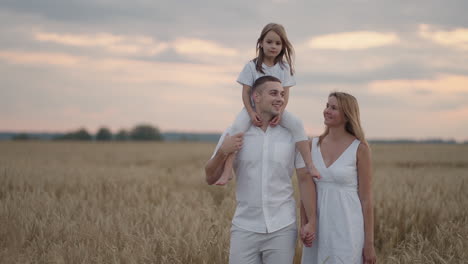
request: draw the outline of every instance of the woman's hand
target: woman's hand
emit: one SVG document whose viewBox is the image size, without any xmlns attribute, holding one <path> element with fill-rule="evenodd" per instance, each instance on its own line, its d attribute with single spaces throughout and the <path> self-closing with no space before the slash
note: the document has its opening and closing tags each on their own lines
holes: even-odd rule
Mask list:
<svg viewBox="0 0 468 264">
<path fill-rule="evenodd" d="M 376 255 L 374 247 L 371 243 L 370 245 L 365 245 L 363 251 L 363 263 L 366 264 L 375 264 L 376 262 Z"/>
</svg>

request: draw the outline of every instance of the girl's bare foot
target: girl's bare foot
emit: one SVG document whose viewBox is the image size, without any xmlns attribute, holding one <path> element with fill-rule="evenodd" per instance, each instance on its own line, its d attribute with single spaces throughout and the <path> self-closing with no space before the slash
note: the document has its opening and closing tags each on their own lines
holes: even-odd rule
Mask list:
<svg viewBox="0 0 468 264">
<path fill-rule="evenodd" d="M 216 185 L 222 186 L 228 183 L 233 177 L 232 172 L 232 168 L 231 170 L 225 169 L 223 172 L 223 173 L 219 179 L 215 182 L 215 186 Z"/>
</svg>

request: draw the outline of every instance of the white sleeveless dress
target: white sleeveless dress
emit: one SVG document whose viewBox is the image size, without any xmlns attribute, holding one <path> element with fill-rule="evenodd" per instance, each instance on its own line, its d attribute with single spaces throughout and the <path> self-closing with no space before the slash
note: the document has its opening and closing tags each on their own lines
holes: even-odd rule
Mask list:
<svg viewBox="0 0 468 264">
<path fill-rule="evenodd" d="M 312 154 L 313 162 L 321 175 L 321 179 L 314 179 L 317 190 L 317 234 L 312 247 L 303 247 L 302 264 L 362 264 L 362 252 L 364 244 L 364 232 L 363 215 L 360 200 L 358 194 L 357 163 L 357 151 L 360 141 L 356 139 L 351 144 L 341 155 L 338 159 L 327 168 L 321 154 L 320 147 L 317 146 L 318 138 L 314 138 L 312 142 Z"/>
</svg>

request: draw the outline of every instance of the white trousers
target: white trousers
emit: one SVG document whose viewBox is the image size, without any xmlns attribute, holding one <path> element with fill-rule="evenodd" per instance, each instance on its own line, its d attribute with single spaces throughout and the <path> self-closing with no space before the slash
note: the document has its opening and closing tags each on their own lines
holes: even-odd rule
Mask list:
<svg viewBox="0 0 468 264">
<path fill-rule="evenodd" d="M 232 225 L 231 232 L 229 264 L 288 264 L 293 263 L 297 238 L 297 231 L 296 222 L 280 230 L 270 233 L 257 233 L 245 230 Z"/>
<path fill-rule="evenodd" d="M 289 112 L 288 111 L 284 111 L 281 118 L 280 125 L 288 129 L 293 136 L 294 142 L 302 141 L 304 140 L 308 140 L 302 121 L 298 118 Z M 232 126 L 232 131 L 233 135 L 242 132 L 246 132 L 252 123 L 251 119 L 246 109 L 243 108 L 236 118 Z"/>
</svg>

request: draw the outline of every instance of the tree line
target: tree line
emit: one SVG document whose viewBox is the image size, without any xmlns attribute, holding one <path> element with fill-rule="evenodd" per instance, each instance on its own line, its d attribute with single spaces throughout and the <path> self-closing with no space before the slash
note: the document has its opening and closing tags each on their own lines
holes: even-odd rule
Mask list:
<svg viewBox="0 0 468 264">
<path fill-rule="evenodd" d="M 85 128 L 81 128 L 67 133 L 56 136 L 51 139 L 55 140 L 67 140 L 90 141 L 94 140 L 99 141 L 131 141 L 129 140 L 138 141 L 159 141 L 164 140 L 158 128 L 151 125 L 142 124 L 136 126 L 130 130 L 122 129 L 114 134 L 109 128 L 105 127 L 101 127 L 94 135 L 88 132 Z M 37 139 L 25 133 L 15 135 L 12 139 L 15 140 L 20 140 Z"/>
</svg>

